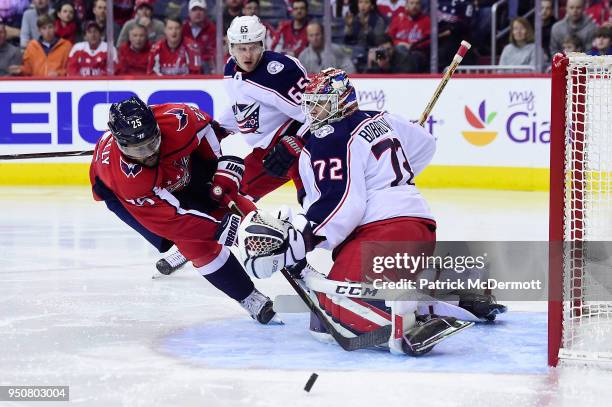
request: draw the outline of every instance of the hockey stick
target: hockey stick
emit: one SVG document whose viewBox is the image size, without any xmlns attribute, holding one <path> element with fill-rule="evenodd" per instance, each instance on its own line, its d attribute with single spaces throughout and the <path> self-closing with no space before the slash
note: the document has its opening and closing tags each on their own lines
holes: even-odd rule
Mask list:
<svg viewBox="0 0 612 407">
<path fill-rule="evenodd" d="M 459 48 L 447 70 L 444 74 L 434 93 L 430 99 L 419 119 L 418 123 L 421 127 L 425 123 L 443 90 L 466 54 L 471 47 L 470 43 L 466 41 L 462 41 Z"/>
<path fill-rule="evenodd" d="M 347 351 L 352 351 L 375 346 L 387 342 L 390 337 L 392 330 L 392 325 L 386 325 L 369 332 L 357 335 L 354 337 L 347 337 L 341 334 L 332 323 L 329 318 L 317 305 L 298 281 L 305 285 L 303 280 L 293 278 L 287 269 L 283 268 L 281 273 L 304 303 L 318 318 L 330 334 L 343 349 Z M 228 203 L 228 208 L 237 215 L 244 217 L 243 213 L 233 200 Z"/>
<path fill-rule="evenodd" d="M 29 159 L 44 158 L 67 157 L 71 157 L 88 156 L 93 155 L 94 150 L 87 150 L 85 151 L 66 151 L 56 152 L 34 153 L 14 154 L 0 155 L 0 160 L 10 160 Z"/>
</svg>

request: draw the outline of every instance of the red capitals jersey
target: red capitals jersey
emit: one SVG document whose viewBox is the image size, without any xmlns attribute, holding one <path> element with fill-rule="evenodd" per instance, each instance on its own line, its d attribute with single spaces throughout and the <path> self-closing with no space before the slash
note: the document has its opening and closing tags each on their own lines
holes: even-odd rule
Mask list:
<svg viewBox="0 0 612 407">
<path fill-rule="evenodd" d="M 161 75 L 176 75 L 199 74 L 201 71 L 201 54 L 198 44 L 187 38 L 183 38 L 179 46 L 173 50 L 170 49 L 165 38 L 159 41 L 152 46 L 148 62 L 147 73 Z"/>
<path fill-rule="evenodd" d="M 376 5 L 379 13 L 390 22 L 391 18 L 405 11 L 405 7 L 406 1 L 404 0 L 396 0 L 393 2 L 390 0 L 377 0 Z"/>
<path fill-rule="evenodd" d="M 91 49 L 88 42 L 79 42 L 74 45 L 70 52 L 67 63 L 67 75 L 82 76 L 90 76 L 107 75 L 107 43 L 103 42 L 94 50 Z"/>
<path fill-rule="evenodd" d="M 287 21 L 281 22 L 272 42 L 271 49 L 297 58 L 303 49 L 305 49 L 308 45 L 306 28 L 308 23 L 307 23 L 300 29 L 296 31 L 293 27 L 293 20 L 289 20 Z"/>
<path fill-rule="evenodd" d="M 403 13 L 393 17 L 393 18 L 388 29 L 388 34 L 392 37 L 394 45 L 401 43 L 415 44 L 415 48 L 421 48 L 428 45 L 431 31 L 431 26 L 430 17 L 422 13 L 413 17 Z"/>
<path fill-rule="evenodd" d="M 194 38 L 191 22 L 187 21 L 183 24 L 182 32 L 183 38 L 188 38 L 198 45 L 200 49 L 202 61 L 205 61 L 209 63 L 214 60 L 216 51 L 216 27 L 214 22 L 207 20 L 205 25 Z"/>
<path fill-rule="evenodd" d="M 147 68 L 150 46 L 148 42 L 141 51 L 136 51 L 132 49 L 128 41 L 119 46 L 118 53 L 119 55 L 118 62 L 115 66 L 115 73 L 118 75 L 143 75 L 147 74 Z"/>
<path fill-rule="evenodd" d="M 212 119 L 197 109 L 184 104 L 163 104 L 151 106 L 161 132 L 160 158 L 157 167 L 149 168 L 133 162 L 123 156 L 110 132 L 106 132 L 98 142 L 95 148 L 90 169 L 90 181 L 94 187 L 97 178 L 114 193 L 131 215 L 150 231 L 175 243 L 183 254 L 190 260 L 199 259 L 199 263 L 205 265 L 215 261 L 219 255 L 228 256 L 214 238 L 218 225 L 218 219 L 212 215 L 182 205 L 176 195 L 189 184 L 192 179 L 193 160 L 212 162 L 214 169 L 221 152 L 219 141 L 210 123 Z M 94 199 L 102 200 L 94 191 Z"/>
</svg>

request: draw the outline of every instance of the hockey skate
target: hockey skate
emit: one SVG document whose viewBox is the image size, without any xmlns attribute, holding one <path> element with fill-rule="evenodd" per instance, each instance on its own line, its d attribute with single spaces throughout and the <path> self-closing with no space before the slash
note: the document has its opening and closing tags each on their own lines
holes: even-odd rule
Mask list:
<svg viewBox="0 0 612 407">
<path fill-rule="evenodd" d="M 435 345 L 445 339 L 473 325 L 473 322 L 461 321 L 453 317 L 440 317 L 433 315 L 429 316 L 421 316 L 417 317 L 417 325 L 404 333 L 402 345 L 402 350 L 407 354 L 413 356 L 420 356 L 425 354 L 432 350 Z"/>
<path fill-rule="evenodd" d="M 496 303 L 496 298 L 492 295 L 488 295 L 472 293 L 466 293 L 464 294 L 460 294 L 458 306 L 472 313 L 477 317 L 486 321 L 494 321 L 497 315 L 507 312 L 507 307 L 504 305 Z"/>
<path fill-rule="evenodd" d="M 255 288 L 251 294 L 239 303 L 249 314 L 250 316 L 261 324 L 268 324 L 271 322 L 283 323 L 277 316 L 273 308 L 273 304 L 272 300 L 260 292 Z"/>
<path fill-rule="evenodd" d="M 187 260 L 180 252 L 175 246 L 173 250 L 156 262 L 156 267 L 159 272 L 164 275 L 169 275 L 176 271 L 182 267 L 186 264 Z"/>
</svg>

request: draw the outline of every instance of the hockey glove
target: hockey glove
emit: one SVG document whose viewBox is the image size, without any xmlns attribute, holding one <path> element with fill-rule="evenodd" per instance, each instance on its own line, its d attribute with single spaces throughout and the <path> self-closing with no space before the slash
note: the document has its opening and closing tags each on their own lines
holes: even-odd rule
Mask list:
<svg viewBox="0 0 612 407">
<path fill-rule="evenodd" d="M 231 214 L 227 213 L 224 217 L 216 232 L 215 238 L 221 245 L 231 247 L 237 244 L 238 233 L 238 229 L 240 225 L 241 217 L 235 214 Z"/>
<path fill-rule="evenodd" d="M 290 223 L 276 218 L 262 211 L 258 210 L 247 215 L 239 228 L 239 251 L 242 262 L 248 273 L 257 278 L 267 278 L 282 268 L 294 265 L 306 257 L 306 249 L 303 234 Z"/>
<path fill-rule="evenodd" d="M 216 172 L 213 176 L 210 192 L 211 198 L 216 201 L 223 203 L 223 199 L 226 195 L 231 197 L 235 196 L 238 192 L 244 171 L 245 167 L 244 162 L 241 158 L 233 156 L 223 156 L 219 158 Z"/>
<path fill-rule="evenodd" d="M 292 166 L 299 156 L 304 146 L 303 141 L 297 136 L 284 135 L 266 156 L 263 165 L 267 173 L 268 174 L 275 177 L 285 177 Z"/>
<path fill-rule="evenodd" d="M 210 124 L 218 140 L 220 141 L 227 137 L 231 133 L 226 129 L 220 125 L 221 124 L 214 120 L 213 119 L 210 123 Z"/>
</svg>

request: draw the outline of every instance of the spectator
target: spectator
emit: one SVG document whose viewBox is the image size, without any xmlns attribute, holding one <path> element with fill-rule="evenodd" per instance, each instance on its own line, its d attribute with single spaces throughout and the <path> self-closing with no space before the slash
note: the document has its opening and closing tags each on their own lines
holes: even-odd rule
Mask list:
<svg viewBox="0 0 612 407">
<path fill-rule="evenodd" d="M 76 43 L 79 35 L 79 28 L 75 18 L 75 8 L 72 2 L 64 0 L 59 5 L 56 12 L 55 27 L 55 32 L 58 37 L 66 39 L 72 43 Z"/>
<path fill-rule="evenodd" d="M 288 55 L 297 57 L 308 44 L 306 29 L 308 21 L 308 5 L 307 0 L 294 0 L 291 13 L 292 19 L 281 22 L 275 34 L 271 49 Z"/>
<path fill-rule="evenodd" d="M 199 74 L 201 71 L 200 51 L 198 45 L 187 38 L 182 38 L 182 25 L 179 18 L 171 17 L 165 19 L 165 38 L 154 44 L 149 55 L 147 71 L 148 74 L 165 75 L 176 75 Z"/>
<path fill-rule="evenodd" d="M 406 0 L 380 0 L 376 2 L 378 12 L 386 21 L 390 21 L 396 16 L 403 14 L 406 4 Z"/>
<path fill-rule="evenodd" d="M 223 33 L 226 33 L 233 19 L 238 16 L 241 16 L 242 6 L 242 0 L 225 0 L 225 3 L 223 11 Z"/>
<path fill-rule="evenodd" d="M 72 46 L 70 42 L 55 35 L 55 25 L 52 17 L 47 14 L 41 14 L 37 20 L 37 27 L 40 33 L 39 39 L 31 40 L 26 47 L 23 57 L 23 63 L 20 67 L 15 65 L 9 67 L 9 72 L 16 75 L 57 77 L 66 75 L 66 65 L 69 53 Z"/>
<path fill-rule="evenodd" d="M 610 27 L 602 26 L 595 32 L 592 49 L 586 54 L 596 56 L 611 55 L 612 53 L 611 43 L 612 39 L 612 32 Z"/>
<path fill-rule="evenodd" d="M 474 9 L 472 0 L 438 0 L 438 18 L 439 22 L 438 53 L 438 70 L 441 71 L 450 64 L 462 40 L 465 40 L 473 43 L 470 26 L 472 22 Z M 474 46 L 466 55 L 463 61 L 464 65 L 472 65 L 476 64 L 478 57 L 478 53 Z M 478 0 L 479 5 L 484 1 Z M 490 40 L 490 24 L 489 27 L 489 38 Z"/>
<path fill-rule="evenodd" d="M 582 41 L 581 49 L 590 49 L 593 35 L 597 27 L 595 23 L 590 18 L 584 14 L 584 0 L 568 0 L 566 7 L 566 15 L 564 19 L 559 21 L 553 25 L 551 32 L 550 49 L 552 55 L 558 52 L 562 49 L 562 45 L 563 39 L 571 35 L 577 36 Z"/>
<path fill-rule="evenodd" d="M 202 72 L 208 74 L 214 72 L 216 52 L 216 28 L 215 23 L 210 20 L 207 13 L 207 6 L 205 0 L 189 0 L 189 8 L 188 21 L 184 22 L 182 30 L 182 34 L 183 38 L 189 39 L 197 44 L 201 52 Z"/>
<path fill-rule="evenodd" d="M 152 17 L 153 13 L 153 0 L 136 0 L 135 5 L 135 14 L 134 18 L 126 22 L 122 28 L 119 34 L 117 42 L 118 47 L 127 42 L 131 28 L 135 25 L 140 25 L 147 29 L 148 40 L 150 43 L 154 43 L 164 38 L 164 23 L 161 21 Z"/>
<path fill-rule="evenodd" d="M 512 20 L 510 27 L 509 43 L 504 48 L 501 54 L 499 65 L 534 65 L 536 58 L 536 46 L 534 42 L 534 32 L 532 26 L 525 18 L 520 17 Z"/>
<path fill-rule="evenodd" d="M 113 0 L 113 18 L 115 22 L 121 26 L 123 26 L 126 22 L 132 18 L 135 8 L 135 0 Z"/>
<path fill-rule="evenodd" d="M 25 48 L 33 39 L 37 39 L 40 35 L 37 24 L 37 20 L 39 16 L 48 14 L 50 15 L 54 12 L 49 6 L 49 0 L 32 0 L 32 8 L 25 11 L 22 18 L 20 36 L 20 44 L 21 48 Z"/>
<path fill-rule="evenodd" d="M 385 24 L 384 20 L 377 12 L 375 4 L 375 0 L 358 0 L 358 12 L 356 16 L 349 12 L 345 18 L 345 43 L 349 45 L 356 45 L 367 48 L 381 44 L 385 31 Z"/>
<path fill-rule="evenodd" d="M 574 35 L 570 35 L 563 40 L 563 48 L 562 52 L 566 54 L 572 52 L 582 52 L 582 40 L 576 36 Z"/>
<path fill-rule="evenodd" d="M 355 73 L 355 67 L 350 59 L 340 46 L 331 43 L 329 49 L 325 49 L 324 32 L 323 26 L 317 22 L 310 22 L 307 27 L 308 47 L 303 50 L 298 57 L 300 61 L 308 73 L 317 73 L 326 68 L 331 67 L 335 67 L 343 70 L 348 73 Z"/>
<path fill-rule="evenodd" d="M 0 76 L 6 76 L 10 74 L 9 69 L 10 66 L 18 66 L 22 64 L 22 59 L 21 50 L 17 47 L 7 42 L 7 33 L 5 25 L 0 21 Z"/>
<path fill-rule="evenodd" d="M 600 0 L 600 1 L 592 5 L 585 10 L 585 14 L 592 18 L 595 23 L 600 26 L 609 21 L 610 19 L 610 0 Z"/>
<path fill-rule="evenodd" d="M 421 0 L 406 0 L 405 12 L 394 16 L 391 22 L 387 33 L 392 37 L 394 45 L 404 47 L 408 50 L 412 49 L 419 50 L 425 50 L 429 45 L 431 26 L 431 22 L 430 17 L 422 12 L 421 5 Z"/>
<path fill-rule="evenodd" d="M 85 41 L 77 43 L 71 49 L 67 65 L 67 74 L 71 76 L 98 76 L 107 74 L 107 67 L 108 47 L 106 42 L 102 41 L 102 33 L 101 28 L 93 21 L 88 21 L 85 27 Z"/>
<path fill-rule="evenodd" d="M 0 3 L 0 21 L 4 26 L 7 35 L 6 39 L 10 41 L 16 38 L 19 41 L 21 23 L 24 12 L 30 5 L 30 0 L 2 0 Z"/>
<path fill-rule="evenodd" d="M 118 63 L 114 72 L 118 75 L 146 75 L 149 53 L 151 47 L 147 37 L 147 32 L 146 28 L 138 24 L 134 24 L 129 31 L 129 40 L 121 45 L 118 50 Z"/>
<path fill-rule="evenodd" d="M 549 60 L 550 58 L 550 39 L 552 26 L 556 23 L 556 19 L 553 13 L 553 5 L 552 0 L 542 0 L 541 3 L 542 32 L 542 45 Z"/>
<path fill-rule="evenodd" d="M 102 32 L 102 40 L 106 41 L 106 4 L 106 0 L 94 0 L 92 9 L 93 15 L 93 19 L 97 25 L 101 28 Z M 113 21 L 113 40 L 116 40 L 118 36 L 120 31 L 120 27 L 117 23 Z"/>
<path fill-rule="evenodd" d="M 416 61 L 403 47 L 393 46 L 392 38 L 384 34 L 382 43 L 380 47 L 370 49 L 368 54 L 367 73 L 386 74 L 411 73 L 419 72 L 422 69 L 423 61 Z"/>
<path fill-rule="evenodd" d="M 244 5 L 242 11 L 242 15 L 247 16 L 258 16 L 260 9 L 260 0 L 245 0 Z M 266 38 L 264 44 L 265 49 L 271 49 L 272 42 L 276 32 L 272 25 L 265 21 L 260 21 L 266 28 Z"/>
</svg>

